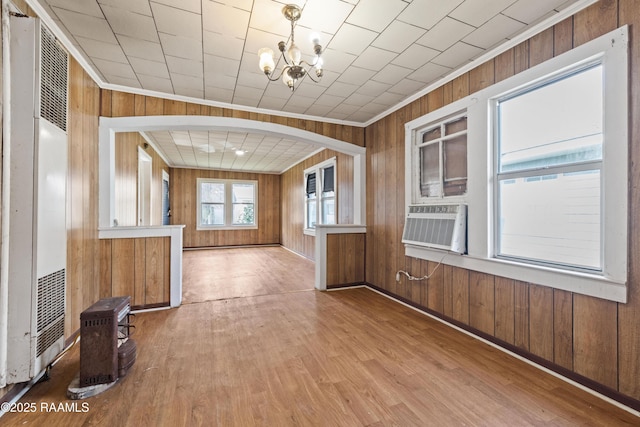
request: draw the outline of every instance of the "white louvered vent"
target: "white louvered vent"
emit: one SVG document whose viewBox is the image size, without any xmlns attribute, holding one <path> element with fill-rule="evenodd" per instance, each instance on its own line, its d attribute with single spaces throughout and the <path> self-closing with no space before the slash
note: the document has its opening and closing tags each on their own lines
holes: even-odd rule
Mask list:
<svg viewBox="0 0 640 427">
<path fill-rule="evenodd" d="M 66 280 L 65 268 L 38 279 L 37 294 L 37 357 L 54 342 L 64 335 L 65 284 Z"/>
<path fill-rule="evenodd" d="M 41 57 L 40 80 L 40 116 L 64 131 L 67 131 L 67 92 L 68 70 L 68 55 L 65 49 L 58 43 L 56 39 L 43 24 L 41 27 Z"/>
<path fill-rule="evenodd" d="M 466 253 L 466 205 L 419 205 L 409 206 L 409 212 L 406 219 L 402 242 L 409 245 L 428 247 L 447 250 L 458 253 Z"/>
</svg>

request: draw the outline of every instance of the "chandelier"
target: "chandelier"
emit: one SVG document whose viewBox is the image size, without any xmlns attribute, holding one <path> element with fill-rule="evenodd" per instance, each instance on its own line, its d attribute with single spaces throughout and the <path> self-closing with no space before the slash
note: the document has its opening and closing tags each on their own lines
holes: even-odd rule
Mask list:
<svg viewBox="0 0 640 427">
<path fill-rule="evenodd" d="M 285 65 L 279 74 L 275 76 L 273 72 L 275 66 L 273 49 L 267 48 L 263 48 L 258 51 L 260 69 L 261 69 L 270 81 L 275 81 L 282 77 L 282 81 L 294 92 L 296 83 L 308 75 L 311 80 L 318 83 L 323 75 L 323 61 L 321 57 L 322 48 L 317 37 L 313 39 L 315 58 L 312 65 L 302 59 L 302 53 L 295 43 L 294 36 L 294 29 L 295 23 L 301 18 L 301 9 L 296 5 L 289 5 L 283 7 L 282 12 L 285 18 L 291 22 L 291 33 L 290 37 L 291 43 L 288 50 L 284 41 L 278 42 L 278 48 Z"/>
</svg>

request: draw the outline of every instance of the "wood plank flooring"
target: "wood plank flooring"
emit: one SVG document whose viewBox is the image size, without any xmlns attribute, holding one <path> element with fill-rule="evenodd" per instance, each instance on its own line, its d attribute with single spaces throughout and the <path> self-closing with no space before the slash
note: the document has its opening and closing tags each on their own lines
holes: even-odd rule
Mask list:
<svg viewBox="0 0 640 427">
<path fill-rule="evenodd" d="M 72 413 L 37 411 L 33 413 L 9 413 L 0 419 L 1 425 L 68 426 L 414 426 L 602 426 L 639 425 L 640 419 L 503 353 L 366 288 L 320 293 L 307 284 L 308 289 L 192 302 L 177 309 L 137 314 L 138 359 L 129 374 L 111 389 L 87 400 L 88 412 Z M 67 386 L 79 368 L 79 352 L 76 347 L 53 368 L 51 380 L 36 385 L 20 402 L 37 404 L 68 403 L 65 396 Z M 271 261 L 274 277 L 279 268 L 297 267 Z M 273 259 L 269 250 L 263 257 Z"/>
<path fill-rule="evenodd" d="M 314 262 L 293 253 L 281 247 L 247 247 L 216 249 L 190 250 L 183 252 L 183 304 L 215 300 L 309 290 L 314 288 Z"/>
</svg>

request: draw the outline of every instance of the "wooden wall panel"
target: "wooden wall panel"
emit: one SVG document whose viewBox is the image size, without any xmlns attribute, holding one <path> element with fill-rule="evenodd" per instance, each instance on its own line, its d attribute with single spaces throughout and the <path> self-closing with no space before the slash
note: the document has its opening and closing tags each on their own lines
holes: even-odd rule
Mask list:
<svg viewBox="0 0 640 427">
<path fill-rule="evenodd" d="M 172 168 L 170 176 L 171 224 L 185 224 L 183 232 L 183 247 L 202 247 L 271 244 L 280 244 L 280 182 L 282 178 L 278 175 L 189 169 Z M 241 230 L 197 230 L 196 210 L 197 206 L 197 178 L 208 178 L 250 180 L 258 180 L 258 228 Z"/>
<path fill-rule="evenodd" d="M 367 204 L 366 281 L 388 292 L 405 298 L 436 313 L 482 331 L 560 369 L 566 369 L 640 401 L 640 339 L 640 262 L 635 255 L 640 251 L 640 240 L 637 232 L 640 228 L 640 192 L 630 192 L 629 221 L 629 300 L 627 304 L 619 304 L 555 289 L 444 265 L 442 275 L 442 304 L 433 304 L 432 298 L 437 292 L 431 281 L 416 288 L 403 280 L 396 284 L 393 273 L 402 266 L 415 276 L 423 275 L 427 270 L 422 263 L 404 256 L 396 231 L 402 223 L 405 205 L 395 192 L 404 190 L 404 175 L 399 169 L 398 156 L 403 156 L 404 136 L 402 126 L 417 114 L 425 114 L 472 93 L 570 50 L 622 25 L 630 24 L 631 75 L 636 76 L 640 70 L 640 11 L 640 3 L 633 0 L 602 0 L 436 89 L 415 101 L 410 108 L 404 108 L 368 126 L 365 132 L 367 151 Z M 631 124 L 630 188 L 640 187 L 640 167 L 637 161 L 640 132 L 640 121 L 634 119 Z M 640 82 L 633 77 L 630 90 L 630 117 L 636 117 L 640 107 Z M 396 185 L 389 185 L 386 176 L 395 177 Z"/>
<path fill-rule="evenodd" d="M 620 16 L 619 20 L 621 25 L 629 24 L 631 44 L 630 49 L 630 65 L 633 77 L 630 81 L 632 94 L 629 105 L 629 117 L 635 118 L 631 122 L 630 129 L 632 140 L 630 151 L 631 164 L 629 171 L 629 178 L 634 190 L 630 192 L 629 203 L 630 216 L 629 247 L 629 280 L 630 286 L 628 304 L 618 304 L 618 341 L 620 350 L 618 354 L 619 384 L 619 389 L 622 393 L 640 399 L 640 338 L 640 263 L 637 258 L 640 251 L 640 240 L 638 236 L 640 229 L 640 193 L 637 189 L 640 182 L 640 152 L 640 96 L 640 81 L 637 77 L 640 67 L 640 7 L 637 0 L 620 0 Z"/>
<path fill-rule="evenodd" d="M 120 296 L 131 296 L 131 305 L 137 308 L 164 306 L 170 305 L 170 237 L 152 237 L 142 238 L 100 239 L 100 254 L 101 263 L 100 286 L 101 298 Z"/>
<path fill-rule="evenodd" d="M 326 280 L 327 286 L 354 284 L 364 283 L 365 279 L 364 265 L 365 243 L 365 233 L 357 234 L 331 234 L 327 235 L 327 251 L 326 255 L 327 265 L 327 275 Z"/>
<path fill-rule="evenodd" d="M 116 133 L 115 146 L 115 216 L 120 226 L 138 226 L 137 215 L 137 186 L 138 164 L 138 147 L 142 147 L 147 154 L 152 158 L 151 207 L 151 225 L 162 225 L 162 171 L 169 173 L 169 167 L 155 150 L 150 145 L 145 148 L 146 140 L 137 132 L 126 132 L 124 133 Z"/>
<path fill-rule="evenodd" d="M 303 234 L 304 224 L 304 170 L 331 158 L 336 156 L 336 182 L 338 205 L 337 210 L 338 224 L 353 224 L 353 157 L 326 149 L 294 166 L 280 175 L 281 216 L 277 224 L 273 224 L 273 226 L 281 227 L 281 239 L 276 243 L 280 243 L 287 248 L 310 259 L 315 259 L 315 237 Z"/>
</svg>

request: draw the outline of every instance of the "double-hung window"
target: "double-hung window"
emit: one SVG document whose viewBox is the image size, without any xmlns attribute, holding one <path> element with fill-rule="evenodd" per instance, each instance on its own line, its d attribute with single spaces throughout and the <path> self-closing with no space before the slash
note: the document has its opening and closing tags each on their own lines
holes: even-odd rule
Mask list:
<svg viewBox="0 0 640 427">
<path fill-rule="evenodd" d="M 337 224 L 336 211 L 337 206 L 336 189 L 336 164 L 335 157 L 326 161 L 305 170 L 304 175 L 305 203 L 305 230 L 309 232 L 315 228 L 317 224 Z"/>
<path fill-rule="evenodd" d="M 602 271 L 602 226 L 603 112 L 603 65 L 598 62 L 542 82 L 499 98 L 496 103 L 497 193 L 496 255 L 503 258 L 592 271 Z"/>
<path fill-rule="evenodd" d="M 197 213 L 198 229 L 214 229 L 257 228 L 257 181 L 244 181 L 198 178 L 197 183 L 198 206 Z"/>
</svg>

